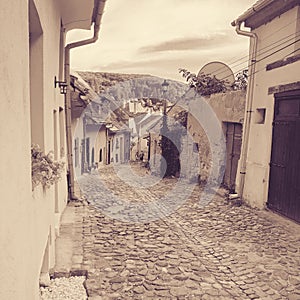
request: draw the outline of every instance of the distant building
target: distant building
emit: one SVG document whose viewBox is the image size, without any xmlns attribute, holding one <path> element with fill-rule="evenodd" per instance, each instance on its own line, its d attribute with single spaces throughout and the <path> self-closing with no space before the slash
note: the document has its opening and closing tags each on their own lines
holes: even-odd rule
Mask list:
<svg viewBox="0 0 300 300">
<path fill-rule="evenodd" d="M 110 112 L 110 102 L 114 99 L 107 99 L 108 95 L 99 96 L 76 72 L 73 72 L 71 83 L 73 87 L 71 98 L 72 100 L 72 125 L 73 147 L 73 161 L 76 177 L 88 172 L 102 165 L 106 165 L 112 163 L 124 163 L 130 160 L 130 139 L 131 131 L 127 125 L 129 117 L 123 108 L 119 108 Z"/>
<path fill-rule="evenodd" d="M 129 162 L 130 158 L 130 147 L 131 131 L 128 127 L 123 129 L 119 129 L 115 134 L 114 141 L 115 141 L 113 150 L 114 162 L 117 163 L 125 163 Z"/>
<path fill-rule="evenodd" d="M 242 151 L 240 163 L 240 174 L 237 179 L 238 190 L 243 199 L 250 204 L 260 208 L 266 207 L 289 218 L 300 222 L 300 91 L 300 43 L 299 39 L 300 17 L 300 2 L 293 0 L 281 1 L 261 0 L 233 22 L 238 34 L 244 35 L 250 38 L 249 81 L 248 88 Z M 247 30 L 242 29 L 243 23 Z"/>
<path fill-rule="evenodd" d="M 88 108 L 88 107 L 92 102 L 97 100 L 98 96 L 82 78 L 76 73 L 72 71 L 71 80 L 70 79 L 72 88 L 71 95 L 71 130 L 72 140 L 73 162 L 73 166 L 76 177 L 82 175 L 88 168 L 94 158 L 93 148 L 90 149 L 90 145 L 93 144 L 93 140 L 91 143 L 91 138 L 95 138 L 93 134 L 91 134 L 92 136 L 87 135 L 93 130 L 89 127 L 90 119 L 86 116 L 85 112 Z M 97 133 L 97 127 L 96 130 Z"/>
<path fill-rule="evenodd" d="M 224 177 L 222 182 L 232 193 L 235 189 L 235 182 L 241 147 L 243 121 L 245 105 L 245 91 L 229 91 L 225 93 L 212 94 L 210 97 L 200 97 L 193 89 L 186 95 L 184 108 L 176 105 L 167 111 L 167 121 L 170 139 L 173 141 L 169 148 L 170 164 L 169 172 L 172 176 L 181 176 L 191 181 L 206 183 L 210 175 L 212 164 L 217 162 L 220 166 L 224 164 Z M 162 153 L 162 140 L 160 132 L 163 122 L 161 117 L 149 131 L 150 166 L 153 172 L 158 173 L 159 167 L 161 162 L 160 157 Z M 219 157 L 223 161 L 212 162 L 212 145 L 220 141 L 214 136 L 209 136 L 207 129 L 211 124 L 215 124 L 220 130 L 219 134 L 223 135 L 225 139 L 224 148 L 219 150 L 224 152 Z M 208 106 L 214 115 L 208 114 Z"/>
<path fill-rule="evenodd" d="M 131 159 L 134 160 L 138 158 L 139 160 L 139 154 L 143 151 L 144 155 L 144 159 L 147 159 L 148 155 L 148 146 L 149 146 L 147 138 L 149 134 L 147 133 L 148 129 L 156 123 L 161 117 L 160 113 L 156 112 L 157 113 L 141 113 L 132 118 L 129 122 L 129 126 L 131 126 L 132 132 L 132 141 L 134 145 L 131 149 Z M 135 157 L 137 153 L 138 157 Z"/>
</svg>

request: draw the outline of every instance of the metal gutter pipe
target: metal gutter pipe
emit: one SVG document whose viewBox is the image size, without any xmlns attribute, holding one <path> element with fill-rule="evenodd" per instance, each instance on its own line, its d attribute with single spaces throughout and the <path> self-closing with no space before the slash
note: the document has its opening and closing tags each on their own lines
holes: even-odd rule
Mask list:
<svg viewBox="0 0 300 300">
<path fill-rule="evenodd" d="M 94 34 L 92 38 L 87 39 L 71 43 L 65 46 L 65 62 L 64 67 L 65 81 L 67 85 L 67 91 L 65 97 L 65 104 L 66 126 L 67 150 L 68 154 L 67 155 L 68 160 L 69 182 L 69 189 L 70 195 L 69 193 L 70 200 L 78 200 L 78 198 L 75 194 L 74 177 L 73 160 L 72 143 L 71 120 L 71 101 L 70 78 L 70 51 L 71 49 L 79 47 L 93 43 L 97 41 L 99 35 L 100 25 L 104 10 L 106 0 L 98 0 L 95 5 L 96 10 L 96 16 L 94 16 Z"/>
<path fill-rule="evenodd" d="M 243 133 L 243 138 L 241 154 L 240 163 L 240 184 L 238 193 L 240 198 L 243 199 L 244 185 L 245 181 L 246 169 L 246 162 L 247 158 L 248 148 L 250 129 L 251 119 L 253 111 L 253 97 L 254 77 L 256 65 L 257 41 L 257 35 L 252 32 L 241 30 L 241 22 L 237 20 L 237 21 L 233 22 L 234 26 L 236 26 L 236 30 L 237 34 L 249 37 L 253 42 L 252 46 L 250 43 L 251 50 L 249 60 L 248 83 L 246 99 L 246 107 L 244 124 Z"/>
</svg>

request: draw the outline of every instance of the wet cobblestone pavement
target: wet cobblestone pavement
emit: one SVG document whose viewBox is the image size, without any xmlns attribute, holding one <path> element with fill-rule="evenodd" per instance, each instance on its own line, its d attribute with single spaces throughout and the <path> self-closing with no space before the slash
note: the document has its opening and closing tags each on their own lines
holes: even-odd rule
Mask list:
<svg viewBox="0 0 300 300">
<path fill-rule="evenodd" d="M 300 299 L 300 242 L 299 225 L 285 220 L 269 212 L 257 211 L 244 205 L 240 206 L 228 202 L 218 194 L 206 207 L 199 206 L 200 187 L 196 186 L 190 197 L 173 214 L 164 210 L 164 206 L 159 206 L 159 199 L 171 191 L 178 179 L 165 179 L 152 186 L 140 188 L 127 183 L 116 175 L 111 167 L 101 168 L 98 176 L 94 174 L 82 176 L 80 182 L 91 205 L 77 208 L 83 216 L 83 258 L 81 267 L 88 270 L 88 277 L 85 284 L 90 299 L 256 299 L 283 299 L 296 300 Z M 141 208 L 140 203 L 156 202 L 155 207 L 150 213 L 157 217 L 161 208 L 161 216 L 151 221 L 138 222 L 132 215 L 134 222 L 126 222 L 119 218 L 123 214 L 134 214 Z M 118 202 L 118 199 L 137 207 L 137 210 L 128 210 L 128 206 Z M 135 171 L 142 175 L 145 170 L 134 165 Z M 111 191 L 119 198 L 114 199 L 107 190 Z M 146 214 L 142 211 L 142 221 Z M 107 191 L 98 182 L 106 186 Z"/>
</svg>

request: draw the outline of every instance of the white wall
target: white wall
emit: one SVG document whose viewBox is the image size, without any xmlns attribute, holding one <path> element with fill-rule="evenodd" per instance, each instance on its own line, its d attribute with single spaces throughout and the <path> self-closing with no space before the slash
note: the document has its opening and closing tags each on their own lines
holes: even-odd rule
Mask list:
<svg viewBox="0 0 300 300">
<path fill-rule="evenodd" d="M 101 165 L 106 164 L 106 149 L 107 145 L 106 140 L 106 128 L 107 127 L 103 126 L 99 129 L 97 136 L 96 143 L 95 141 L 95 146 L 96 160 L 98 163 L 98 165 Z M 100 163 L 100 149 L 102 149 L 102 160 Z"/>
<path fill-rule="evenodd" d="M 72 132 L 72 142 L 73 160 L 73 164 L 75 176 L 75 179 L 81 175 L 82 161 L 82 140 L 84 135 L 83 134 L 83 118 L 77 118 L 72 120 L 71 130 Z M 75 140 L 76 142 L 76 146 L 77 150 L 75 152 Z"/>
<path fill-rule="evenodd" d="M 99 126 L 92 125 L 94 126 L 87 126 L 86 133 L 86 138 L 89 138 L 90 140 L 90 149 L 89 153 L 90 161 L 90 168 L 92 165 L 92 150 L 94 147 L 94 163 L 98 161 L 99 155 L 99 153 L 97 153 L 97 144 L 96 142 L 99 129 Z"/>
<path fill-rule="evenodd" d="M 31 194 L 30 143 L 29 95 L 28 60 L 28 42 L 27 5 L 26 1 L 7 1 L 1 4 L 0 17 L 2 46 L 0 50 L 1 67 L 0 72 L 0 93 L 1 97 L 0 106 L 0 112 L 2 123 L 0 130 L 1 145 L 0 170 L 0 185 L 3 204 L 0 214 L 0 226 L 1 252 L 0 263 L 2 271 L 0 277 L 0 299 L 22 299 L 22 297 L 29 299 L 30 290 L 34 290 L 36 278 L 30 279 L 25 283 L 24 279 L 28 274 L 32 275 L 32 261 L 24 259 L 30 256 L 34 247 L 28 241 L 33 242 L 32 237 L 28 238 L 32 231 L 32 220 L 23 217 L 32 214 Z M 8 30 L 2 30 L 13 21 L 15 30 L 14 35 Z M 16 43 L 20 46 L 15 47 Z"/>
<path fill-rule="evenodd" d="M 249 139 L 249 143 L 246 166 L 245 184 L 243 198 L 249 203 L 254 206 L 262 208 L 267 201 L 268 195 L 269 169 L 269 164 L 271 155 L 272 135 L 272 126 L 274 110 L 274 95 L 268 95 L 269 87 L 295 82 L 299 80 L 300 61 L 270 71 L 266 71 L 266 65 L 281 59 L 290 54 L 296 48 L 294 44 L 274 54 L 271 53 L 293 42 L 293 39 L 286 43 L 282 44 L 288 37 L 293 38 L 299 25 L 299 9 L 296 7 L 285 13 L 266 24 L 256 29 L 255 32 L 258 36 L 258 60 L 256 64 L 256 72 L 254 78 L 253 107 L 253 114 L 251 120 Z M 266 108 L 265 124 L 258 124 L 256 122 L 258 115 L 257 108 Z M 264 56 L 270 56 L 260 61 Z M 298 18 L 298 26 L 295 20 Z M 277 44 L 281 44 L 280 46 L 276 47 Z M 275 44 L 278 40 L 280 43 Z M 237 182 L 239 185 L 239 177 Z"/>
<path fill-rule="evenodd" d="M 0 32 L 2 45 L 0 49 L 0 98 L 0 113 L 2 124 L 0 131 L 1 146 L 0 169 L 0 184 L 2 204 L 0 216 L 0 263 L 1 267 L 0 284 L 0 299 L 22 299 L 26 300 L 39 299 L 38 290 L 39 275 L 43 264 L 43 270 L 47 271 L 55 264 L 55 235 L 58 231 L 58 220 L 67 200 L 66 176 L 59 182 L 55 190 L 54 186 L 44 191 L 39 185 L 32 193 L 31 178 L 31 143 L 39 141 L 46 154 L 51 150 L 65 148 L 65 142 L 60 136 L 59 132 L 62 126 L 59 121 L 59 117 L 55 119 L 57 131 L 56 136 L 57 140 L 54 144 L 54 109 L 59 113 L 59 108 L 64 106 L 63 96 L 59 94 L 59 90 L 54 88 L 54 76 L 59 74 L 59 64 L 60 16 L 56 6 L 57 1 L 34 1 L 40 20 L 42 31 L 41 39 L 36 49 L 40 58 L 32 51 L 31 68 L 36 68 L 36 73 L 31 73 L 31 80 L 29 75 L 30 61 L 28 10 L 28 1 L 17 0 L 13 1 L 6 0 L 1 2 L 0 19 Z M 44 254 L 47 244 L 49 248 L 49 258 L 44 260 Z M 38 112 L 40 117 L 31 122 L 31 116 L 37 116 Z M 58 150 L 58 159 L 65 160 L 65 155 L 61 156 Z M 30 95 L 36 99 L 30 102 Z M 40 136 L 33 133 L 37 130 Z M 35 75 L 41 74 L 40 79 Z"/>
<path fill-rule="evenodd" d="M 128 132 L 123 132 L 121 131 L 116 133 L 114 137 L 114 142 L 113 153 L 114 163 L 122 163 L 127 162 L 130 158 L 130 136 Z M 118 159 L 117 161 L 116 157 L 117 155 Z"/>
</svg>

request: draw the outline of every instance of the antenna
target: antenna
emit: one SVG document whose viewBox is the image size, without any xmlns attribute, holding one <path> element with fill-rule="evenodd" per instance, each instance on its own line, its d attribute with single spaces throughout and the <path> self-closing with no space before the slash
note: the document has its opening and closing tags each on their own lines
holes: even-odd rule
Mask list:
<svg viewBox="0 0 300 300">
<path fill-rule="evenodd" d="M 235 81 L 235 78 L 233 72 L 230 68 L 229 66 L 222 62 L 214 61 L 215 62 L 210 62 L 206 64 L 202 67 L 198 73 L 198 77 L 202 74 L 207 75 L 213 77 L 214 75 L 217 79 L 221 80 L 225 80 L 228 85 L 232 85 Z"/>
</svg>

